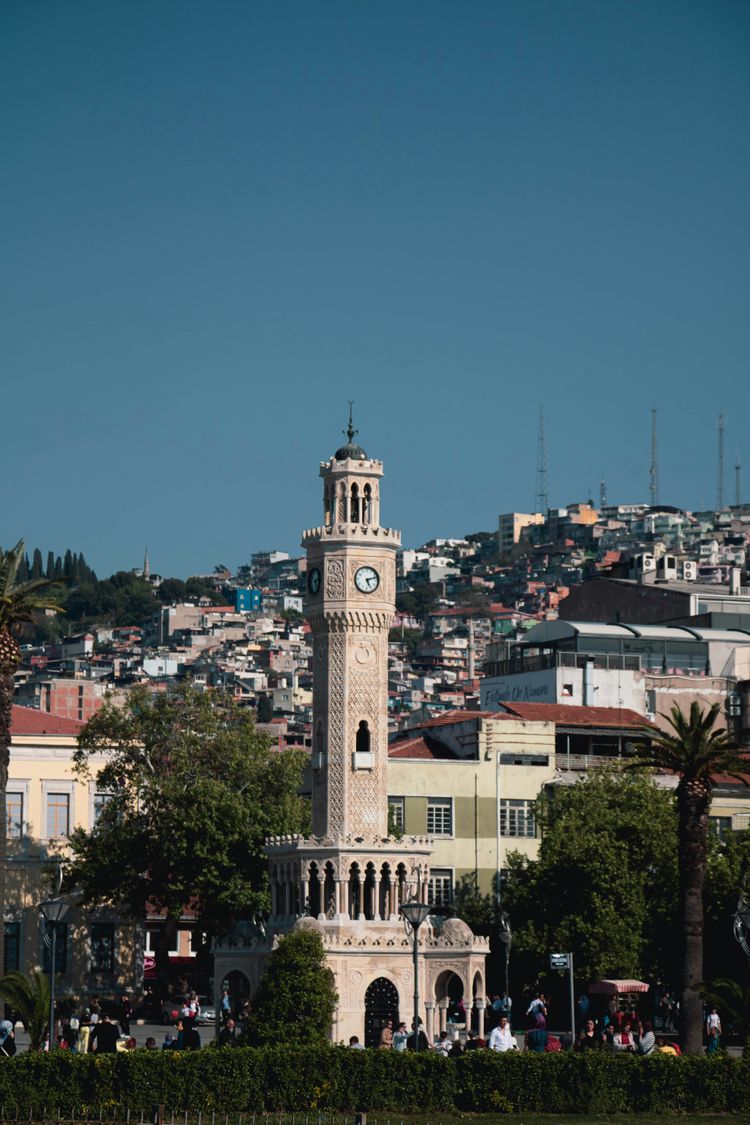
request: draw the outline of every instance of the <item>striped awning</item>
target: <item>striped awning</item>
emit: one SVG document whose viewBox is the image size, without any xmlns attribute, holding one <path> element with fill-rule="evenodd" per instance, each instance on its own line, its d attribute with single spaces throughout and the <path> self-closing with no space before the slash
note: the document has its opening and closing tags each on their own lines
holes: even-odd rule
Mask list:
<svg viewBox="0 0 750 1125">
<path fill-rule="evenodd" d="M 592 994 L 617 995 L 639 993 L 645 993 L 649 991 L 649 986 L 647 983 L 635 980 L 624 980 L 612 979 L 610 980 L 603 980 L 589 986 L 588 992 Z"/>
</svg>

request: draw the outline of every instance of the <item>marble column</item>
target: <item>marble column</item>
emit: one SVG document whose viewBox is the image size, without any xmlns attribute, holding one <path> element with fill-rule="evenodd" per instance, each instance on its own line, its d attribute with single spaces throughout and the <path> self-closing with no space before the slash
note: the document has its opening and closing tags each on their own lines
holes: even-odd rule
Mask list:
<svg viewBox="0 0 750 1125">
<path fill-rule="evenodd" d="M 304 914 L 307 904 L 307 881 L 304 879 L 299 879 L 299 908 L 300 914 Z"/>
<path fill-rule="evenodd" d="M 374 879 L 372 894 L 372 914 L 373 920 L 379 920 L 381 916 L 380 911 L 380 895 L 381 875 L 377 872 Z"/>
<path fill-rule="evenodd" d="M 278 886 L 275 876 L 271 882 L 271 915 L 275 918 L 278 914 Z"/>
<path fill-rule="evenodd" d="M 476 998 L 474 1002 L 474 1006 L 477 1012 L 477 1031 L 478 1037 L 484 1039 L 484 1026 L 485 1010 L 487 1003 L 486 999 L 482 998 Z"/>
<path fill-rule="evenodd" d="M 319 890 L 319 908 L 318 921 L 325 921 L 326 914 L 325 916 L 326 907 L 324 899 L 325 897 L 325 872 L 319 870 L 317 873 L 317 878 Z"/>
<path fill-rule="evenodd" d="M 435 1001 L 425 1001 L 426 1021 L 426 1032 L 428 1040 L 431 1045 L 434 1041 L 434 1027 Z"/>
<path fill-rule="evenodd" d="M 439 1013 L 439 1032 L 444 1032 L 447 1028 L 447 1012 L 449 1004 L 449 1000 L 445 998 L 438 1001 L 437 1005 Z"/>
</svg>

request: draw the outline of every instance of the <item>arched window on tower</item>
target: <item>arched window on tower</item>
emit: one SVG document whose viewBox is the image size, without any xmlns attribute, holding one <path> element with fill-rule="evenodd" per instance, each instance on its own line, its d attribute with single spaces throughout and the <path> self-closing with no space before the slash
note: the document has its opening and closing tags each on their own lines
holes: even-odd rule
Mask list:
<svg viewBox="0 0 750 1125">
<path fill-rule="evenodd" d="M 362 524 L 370 524 L 372 517 L 372 492 L 370 484 L 366 484 L 363 489 L 362 510 Z"/>
<path fill-rule="evenodd" d="M 353 523 L 359 523 L 359 491 L 358 486 L 355 482 L 351 487 L 351 513 L 350 518 Z"/>
<path fill-rule="evenodd" d="M 346 487 L 344 483 L 341 483 L 339 487 L 339 519 L 344 523 L 347 519 L 347 502 Z"/>
<path fill-rule="evenodd" d="M 356 751 L 359 753 L 369 753 L 371 749 L 371 733 L 367 721 L 361 720 L 356 735 Z"/>
<path fill-rule="evenodd" d="M 333 523 L 334 519 L 333 487 L 331 483 L 327 482 L 324 489 L 324 517 L 325 525 L 327 526 Z"/>
</svg>

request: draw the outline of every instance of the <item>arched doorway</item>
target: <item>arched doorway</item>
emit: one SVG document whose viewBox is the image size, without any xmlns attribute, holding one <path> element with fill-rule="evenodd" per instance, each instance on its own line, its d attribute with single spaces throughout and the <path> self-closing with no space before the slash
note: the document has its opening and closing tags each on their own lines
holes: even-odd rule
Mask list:
<svg viewBox="0 0 750 1125">
<path fill-rule="evenodd" d="M 382 1028 L 387 1020 L 391 1020 L 395 1031 L 399 1021 L 398 993 L 396 988 L 392 982 L 385 978 L 379 977 L 374 980 L 366 990 L 365 999 L 365 1047 L 378 1047 Z"/>
<path fill-rule="evenodd" d="M 245 1003 L 250 998 L 250 985 L 247 977 L 241 970 L 232 970 L 227 974 L 222 983 L 222 989 L 226 989 L 229 991 L 231 1010 L 234 1017 L 239 1016 Z"/>
</svg>

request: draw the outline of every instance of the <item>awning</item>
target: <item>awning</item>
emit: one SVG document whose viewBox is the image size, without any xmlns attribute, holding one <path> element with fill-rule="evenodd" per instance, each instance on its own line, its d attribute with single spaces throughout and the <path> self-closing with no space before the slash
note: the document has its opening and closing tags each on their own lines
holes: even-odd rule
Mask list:
<svg viewBox="0 0 750 1125">
<path fill-rule="evenodd" d="M 635 980 L 624 980 L 612 979 L 610 980 L 603 980 L 590 985 L 588 991 L 590 994 L 619 995 L 625 994 L 644 993 L 648 992 L 650 987 L 647 983 Z"/>
</svg>

